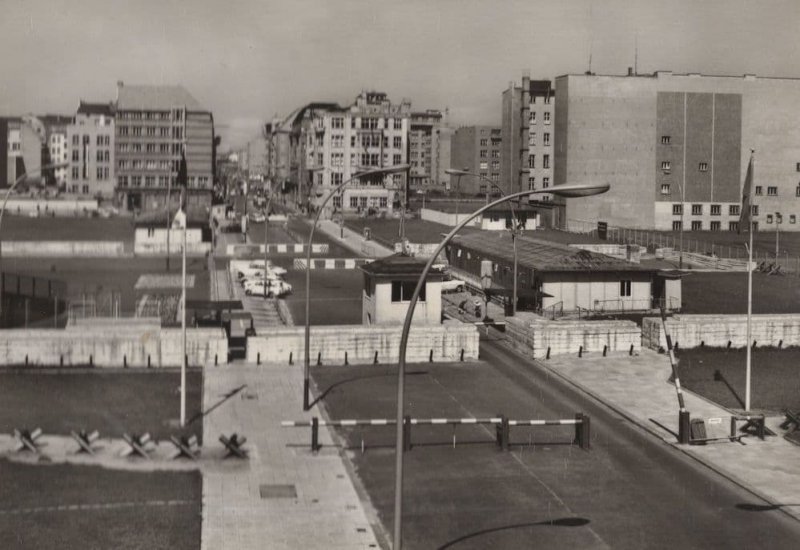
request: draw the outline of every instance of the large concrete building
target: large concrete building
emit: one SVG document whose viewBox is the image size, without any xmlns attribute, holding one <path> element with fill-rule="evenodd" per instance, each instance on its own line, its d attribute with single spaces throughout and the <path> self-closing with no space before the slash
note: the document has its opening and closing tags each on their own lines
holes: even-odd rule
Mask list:
<svg viewBox="0 0 800 550">
<path fill-rule="evenodd" d="M 427 110 L 423 112 L 412 112 L 410 116 L 409 144 L 410 186 L 411 191 L 426 191 L 432 189 L 441 189 L 443 184 L 450 178 L 443 172 L 450 167 L 450 153 L 452 132 L 447 126 L 446 116 L 439 110 Z"/>
<path fill-rule="evenodd" d="M 628 76 L 566 75 L 556 78 L 555 121 L 555 183 L 610 183 L 609 193 L 566 203 L 567 223 L 606 221 L 612 225 L 667 230 L 735 230 L 738 226 L 741 190 L 751 150 L 755 150 L 754 221 L 762 231 L 776 228 L 774 220 L 783 219 L 781 230 L 799 230 L 800 195 L 800 79 L 682 74 L 661 71 L 645 76 L 629 72 Z"/>
<path fill-rule="evenodd" d="M 28 175 L 27 181 L 36 184 L 41 183 L 46 177 L 39 172 L 43 166 L 44 154 L 46 150 L 43 139 L 33 123 L 31 117 L 6 117 L 0 119 L 0 173 L 0 188 L 9 187 L 24 175 Z"/>
<path fill-rule="evenodd" d="M 501 157 L 502 176 L 501 183 L 505 193 L 546 189 L 554 183 L 553 174 L 554 159 L 553 155 L 554 133 L 554 90 L 550 80 L 532 80 L 524 73 L 520 87 L 510 82 L 509 88 L 502 93 L 502 135 L 503 145 Z M 552 201 L 552 194 L 536 195 L 535 201 L 544 202 Z"/>
<path fill-rule="evenodd" d="M 453 135 L 451 143 L 451 168 L 462 170 L 466 169 L 474 174 L 478 174 L 490 180 L 499 186 L 501 173 L 502 129 L 497 127 L 489 126 L 466 126 L 457 129 Z M 488 187 L 492 187 L 483 179 L 475 177 L 461 176 L 453 176 L 450 181 L 450 190 L 464 194 L 479 194 L 494 193 Z"/>
<path fill-rule="evenodd" d="M 46 132 L 46 141 L 48 153 L 47 164 L 57 164 L 66 163 L 65 165 L 50 171 L 52 182 L 59 190 L 65 190 L 69 174 L 69 146 L 67 136 L 67 128 L 73 121 L 73 117 L 58 115 L 44 115 L 38 118 L 43 122 Z"/>
<path fill-rule="evenodd" d="M 113 103 L 90 103 L 81 101 L 73 122 L 66 129 L 66 142 L 69 149 L 68 157 L 70 163 L 66 173 L 65 190 L 68 194 L 107 199 L 113 198 L 115 185 L 115 128 Z"/>
<path fill-rule="evenodd" d="M 168 188 L 174 189 L 182 152 L 185 152 L 188 177 L 188 204 L 191 209 L 201 209 L 210 206 L 213 180 L 215 145 L 213 114 L 206 109 L 181 86 L 131 86 L 118 82 L 116 112 L 116 151 L 117 199 L 127 210 L 142 211 L 160 210 L 165 207 Z M 169 199 L 173 207 L 177 206 L 179 193 L 175 190 Z"/>
<path fill-rule="evenodd" d="M 348 108 L 329 103 L 312 103 L 293 113 L 288 121 L 292 128 L 290 139 L 289 177 L 297 180 L 302 204 L 312 210 L 319 208 L 327 195 L 338 185 L 350 179 L 359 172 L 401 165 L 407 162 L 410 103 L 406 100 L 394 105 L 384 92 L 362 92 Z M 334 213 L 390 212 L 399 206 L 406 192 L 406 173 L 396 173 L 377 177 L 356 179 L 328 204 L 322 216 L 329 217 Z"/>
</svg>

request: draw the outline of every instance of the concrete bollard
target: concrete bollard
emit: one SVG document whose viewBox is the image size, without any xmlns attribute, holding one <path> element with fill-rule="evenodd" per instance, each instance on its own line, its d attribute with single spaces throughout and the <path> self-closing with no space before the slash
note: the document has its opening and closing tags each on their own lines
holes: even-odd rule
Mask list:
<svg viewBox="0 0 800 550">
<path fill-rule="evenodd" d="M 290 352 L 289 361 L 289 365 L 293 365 L 293 352 Z"/>
<path fill-rule="evenodd" d="M 550 359 L 551 350 L 552 349 L 548 346 L 546 354 L 546 359 Z"/>
<path fill-rule="evenodd" d="M 93 355 L 90 355 L 89 358 L 89 365 L 90 367 L 93 366 Z"/>
<path fill-rule="evenodd" d="M 464 360 L 465 349 L 464 351 L 463 347 L 460 352 L 460 361 L 463 362 Z"/>
<path fill-rule="evenodd" d="M 218 354 L 215 354 L 214 365 L 217 366 L 218 366 Z"/>
<path fill-rule="evenodd" d="M 348 357 L 348 353 L 349 352 L 345 351 L 344 358 L 344 364 L 345 366 L 349 365 Z"/>
<path fill-rule="evenodd" d="M 319 421 L 316 416 L 312 417 L 311 436 L 311 449 L 314 453 L 318 452 L 321 447 L 319 443 Z"/>
<path fill-rule="evenodd" d="M 689 444 L 691 437 L 691 419 L 689 411 L 683 411 L 679 413 L 679 425 L 678 442 L 681 444 Z"/>
<path fill-rule="evenodd" d="M 317 366 L 321 366 L 321 352 L 322 351 L 318 352 L 317 362 Z"/>
<path fill-rule="evenodd" d="M 410 451 L 412 447 L 411 442 L 411 416 L 405 416 L 403 420 L 403 445 L 404 451 Z"/>
<path fill-rule="evenodd" d="M 148 353 L 147 360 L 147 368 L 151 368 L 151 357 Z"/>
<path fill-rule="evenodd" d="M 63 355 L 60 355 L 60 366 L 63 367 L 64 365 Z"/>
<path fill-rule="evenodd" d="M 633 356 L 634 352 L 634 344 L 632 344 L 630 345 L 629 354 L 631 356 Z"/>
<path fill-rule="evenodd" d="M 589 450 L 591 445 L 590 441 L 591 437 L 591 430 L 590 417 L 581 413 L 576 413 L 575 417 L 576 421 L 575 428 L 575 442 L 582 450 Z"/>
<path fill-rule="evenodd" d="M 378 351 L 375 351 L 374 356 L 373 364 L 378 364 Z"/>
<path fill-rule="evenodd" d="M 603 352 L 603 357 L 605 357 L 607 356 L 607 352 L 608 346 L 606 345 L 604 345 Z"/>
<path fill-rule="evenodd" d="M 429 353 L 429 362 L 433 362 L 433 350 L 431 349 Z"/>
<path fill-rule="evenodd" d="M 261 364 L 261 360 L 260 353 L 259 351 L 257 354 L 257 365 L 259 365 Z"/>
<path fill-rule="evenodd" d="M 581 358 L 583 353 L 583 345 L 579 346 L 578 357 Z"/>
<path fill-rule="evenodd" d="M 497 444 L 501 449 L 503 451 L 508 451 L 509 446 L 509 442 L 510 430 L 508 419 L 504 414 L 498 414 L 498 416 L 501 420 L 500 424 L 496 425 L 496 440 Z"/>
<path fill-rule="evenodd" d="M 127 356 L 125 353 L 123 356 L 123 368 L 127 368 L 128 367 L 127 360 Z"/>
<path fill-rule="evenodd" d="M 778 344 L 778 349 L 781 349 L 782 347 L 783 340 L 781 339 Z"/>
<path fill-rule="evenodd" d="M 25 356 L 25 366 L 28 366 L 29 362 L 29 358 L 27 354 Z"/>
</svg>

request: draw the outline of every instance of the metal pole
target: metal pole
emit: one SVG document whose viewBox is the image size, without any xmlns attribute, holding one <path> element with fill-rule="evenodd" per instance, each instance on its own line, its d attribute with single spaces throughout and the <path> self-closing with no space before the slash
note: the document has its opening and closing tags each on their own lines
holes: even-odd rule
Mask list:
<svg viewBox="0 0 800 550">
<path fill-rule="evenodd" d="M 268 294 L 268 279 L 267 275 L 268 257 L 268 233 L 269 213 L 273 196 L 270 192 L 270 196 L 266 204 L 265 218 L 264 223 L 264 298 L 267 298 Z"/>
<path fill-rule="evenodd" d="M 752 338 L 751 329 L 752 313 L 752 262 L 753 240 L 753 225 L 750 217 L 748 217 L 749 229 L 748 264 L 747 263 L 748 279 L 748 290 L 746 340 L 746 376 L 745 399 L 745 410 L 750 412 L 751 398 L 751 384 Z"/>
<path fill-rule="evenodd" d="M 460 230 L 472 220 L 491 208 L 518 197 L 547 192 L 567 196 L 587 196 L 606 192 L 610 186 L 563 185 L 556 193 L 552 188 L 545 191 L 523 191 L 507 195 L 482 207 L 468 215 L 465 219 L 456 225 L 439 244 L 428 260 L 420 275 L 409 303 L 401 335 L 399 354 L 397 394 L 396 449 L 394 511 L 394 550 L 401 550 L 402 546 L 403 473 L 404 447 L 403 442 L 404 402 L 404 379 L 407 347 L 411 323 L 416 305 L 427 276 L 434 263 L 444 248 Z"/>
<path fill-rule="evenodd" d="M 180 423 L 181 427 L 185 427 L 186 415 L 186 371 L 188 359 L 187 354 L 186 327 L 186 267 L 187 245 L 187 234 L 188 216 L 184 213 L 183 227 L 182 266 L 182 294 L 181 298 L 182 310 L 181 320 L 182 332 L 181 382 L 181 412 Z M 181 204 L 183 209 L 183 194 L 186 190 L 182 190 Z"/>
<path fill-rule="evenodd" d="M 166 253 L 166 269 L 168 273 L 170 269 L 170 245 L 171 223 L 171 210 L 170 206 L 171 184 L 171 175 L 168 179 L 168 182 L 166 198 L 166 232 L 167 230 L 166 239 L 167 246 Z"/>
<path fill-rule="evenodd" d="M 516 236 L 516 228 L 512 231 L 511 235 L 513 247 L 513 281 L 512 316 L 516 314 L 517 307 L 518 269 L 518 258 Z"/>
</svg>

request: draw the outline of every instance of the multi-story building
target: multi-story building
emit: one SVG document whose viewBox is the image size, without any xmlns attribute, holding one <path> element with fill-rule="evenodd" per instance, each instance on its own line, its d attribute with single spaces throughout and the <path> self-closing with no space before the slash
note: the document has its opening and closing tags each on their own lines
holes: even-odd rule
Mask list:
<svg viewBox="0 0 800 550">
<path fill-rule="evenodd" d="M 554 159 L 553 155 L 554 133 L 554 92 L 550 80 L 531 80 L 528 74 L 523 74 L 521 86 L 516 86 L 512 81 L 502 95 L 502 134 L 504 146 L 502 153 L 502 186 L 507 193 L 546 189 L 553 184 L 553 173 Z M 552 194 L 535 195 L 535 200 L 546 202 L 552 200 Z"/>
<path fill-rule="evenodd" d="M 755 169 L 753 219 L 761 230 L 775 228 L 778 220 L 783 222 L 779 230 L 799 230 L 800 200 L 800 79 L 760 78 L 753 75 L 733 76 L 678 75 L 663 71 L 644 76 L 629 71 L 628 76 L 586 75 L 566 75 L 556 78 L 555 183 L 609 183 L 609 193 L 579 200 L 567 200 L 566 220 L 605 221 L 613 225 L 666 230 L 737 230 L 742 186 L 751 150 L 755 150 Z"/>
<path fill-rule="evenodd" d="M 267 177 L 273 189 L 285 195 L 289 194 L 297 189 L 297 181 L 290 180 L 291 148 L 291 138 L 292 128 L 290 123 L 277 118 L 264 125 L 264 133 L 266 144 L 266 165 Z"/>
<path fill-rule="evenodd" d="M 212 192 L 215 148 L 214 126 L 212 113 L 203 107 L 181 86 L 131 86 L 118 82 L 116 109 L 116 156 L 117 200 L 129 210 L 151 211 L 165 208 L 168 192 L 175 189 L 170 196 L 170 205 L 174 208 L 178 205 L 179 194 L 175 188 L 181 155 L 185 154 L 188 177 L 187 203 L 191 209 L 204 209 L 210 205 Z"/>
<path fill-rule="evenodd" d="M 457 129 L 454 133 L 451 142 L 451 166 L 456 169 L 469 171 L 484 177 L 499 186 L 501 173 L 502 129 L 498 127 L 486 126 L 466 126 Z M 495 194 L 496 190 L 491 190 L 486 180 L 477 177 L 461 176 L 455 176 L 450 178 L 450 190 L 466 194 Z"/>
<path fill-rule="evenodd" d="M 410 113 L 409 148 L 410 179 L 409 184 L 411 191 L 434 189 L 439 189 L 442 184 L 441 176 L 445 169 L 449 168 L 449 145 L 448 141 L 451 134 L 447 132 L 446 120 L 441 111 L 435 110 L 427 110 L 423 112 L 414 112 Z M 445 141 L 443 152 L 442 141 Z"/>
<path fill-rule="evenodd" d="M 65 191 L 70 194 L 109 199 L 113 197 L 115 184 L 114 173 L 114 137 L 114 109 L 111 103 L 90 103 L 81 101 L 73 122 L 66 127 L 66 142 L 69 150 L 68 159 L 70 163 L 67 169 Z"/>
<path fill-rule="evenodd" d="M 45 180 L 46 176 L 40 173 L 46 151 L 41 133 L 31 116 L 15 117 L 0 118 L 0 173 L 0 187 L 7 187 L 13 185 L 15 181 L 24 175 L 28 175 L 27 180 L 32 183 L 37 184 Z"/>
<path fill-rule="evenodd" d="M 72 122 L 72 117 L 68 117 L 59 115 L 46 115 L 41 117 L 44 122 L 47 129 L 47 144 L 49 156 L 48 163 L 53 164 L 65 164 L 58 168 L 52 170 L 53 182 L 60 190 L 64 190 L 67 184 L 69 171 L 69 150 L 67 134 L 67 128 Z"/>
<path fill-rule="evenodd" d="M 360 172 L 405 164 L 407 160 L 410 102 L 404 101 L 399 104 L 392 104 L 384 92 L 362 92 L 351 106 L 343 108 L 335 104 L 315 103 L 296 111 L 291 118 L 292 134 L 290 138 L 291 157 L 289 163 L 290 178 L 296 178 L 302 195 L 301 201 L 311 210 L 318 208 L 330 191 L 340 184 L 351 179 Z M 353 179 L 340 195 L 333 197 L 322 216 L 330 217 L 334 212 L 353 213 L 375 211 L 391 211 L 400 205 L 407 193 L 405 172 Z"/>
</svg>

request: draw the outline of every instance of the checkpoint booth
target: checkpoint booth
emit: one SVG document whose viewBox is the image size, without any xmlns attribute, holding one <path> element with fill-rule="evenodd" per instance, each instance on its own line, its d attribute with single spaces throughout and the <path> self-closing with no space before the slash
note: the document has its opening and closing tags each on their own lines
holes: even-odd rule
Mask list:
<svg viewBox="0 0 800 550">
<path fill-rule="evenodd" d="M 225 329 L 228 339 L 229 359 L 244 358 L 246 354 L 247 337 L 255 334 L 253 319 L 251 313 L 244 310 L 241 300 L 218 301 L 204 300 L 187 300 L 187 316 L 191 321 L 191 326 L 204 327 L 220 327 Z"/>
</svg>

